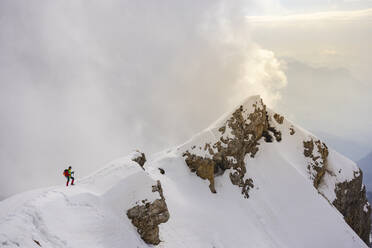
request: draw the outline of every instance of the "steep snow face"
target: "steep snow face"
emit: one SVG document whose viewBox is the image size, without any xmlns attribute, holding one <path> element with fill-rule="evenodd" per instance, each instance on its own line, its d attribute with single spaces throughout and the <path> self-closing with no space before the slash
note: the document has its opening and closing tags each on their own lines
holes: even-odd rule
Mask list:
<svg viewBox="0 0 372 248">
<path fill-rule="evenodd" d="M 228 172 L 216 178 L 215 182 L 217 194 L 212 194 L 207 187 L 208 183 L 198 178 L 185 167 L 184 160 L 175 153 L 170 152 L 162 155 L 153 165 L 164 168 L 166 176 L 158 174 L 157 176 L 162 182 L 168 206 L 171 216 L 169 222 L 161 226 L 161 231 L 164 247 L 367 247 L 349 226 L 344 221 L 342 215 L 305 180 L 286 158 L 279 154 L 267 144 L 262 144 L 261 148 L 254 159 L 247 157 L 247 172 L 253 179 L 255 187 L 251 192 L 250 198 L 246 199 L 242 196 L 239 188 L 231 184 Z M 171 239 L 175 236 L 181 237 L 178 239 Z M 179 167 L 185 169 L 179 171 Z M 156 174 L 155 168 L 152 173 Z"/>
<path fill-rule="evenodd" d="M 321 161 L 322 150 L 318 150 L 315 144 L 310 157 L 304 155 L 304 141 L 318 141 L 316 137 L 266 108 L 259 96 L 255 96 L 247 99 L 241 106 L 221 118 L 208 128 L 180 146 L 148 157 L 143 169 L 131 159 L 139 157 L 138 153 L 115 161 L 93 175 L 78 182 L 76 186 L 67 188 L 62 186 L 19 194 L 0 202 L 0 246 L 9 247 L 38 247 L 34 240 L 38 241 L 42 247 L 90 247 L 151 247 L 144 242 L 126 215 L 126 211 L 134 206 L 141 204 L 141 200 L 153 201 L 159 197 L 158 192 L 152 192 L 152 186 L 160 180 L 170 217 L 166 223 L 160 224 L 160 247 L 213 247 L 217 248 L 236 247 L 281 248 L 296 247 L 367 247 L 364 243 L 345 221 L 342 215 L 332 204 L 337 197 L 335 190 L 338 183 L 351 182 L 359 173 L 357 166 L 351 161 L 329 148 L 326 161 Z M 222 170 L 212 170 L 214 189 L 216 193 L 211 193 L 209 177 L 201 177 L 205 171 L 194 172 L 186 162 L 186 152 L 202 159 L 210 159 L 202 166 L 221 166 Z M 319 174 L 321 162 L 326 163 L 326 170 L 322 170 L 320 184 L 314 187 L 314 180 Z M 249 195 L 242 194 L 244 183 L 250 179 L 254 185 L 249 187 Z M 247 125 L 249 131 L 242 134 L 238 119 Z M 260 129 L 249 126 L 256 118 L 260 119 Z M 233 149 L 233 143 L 244 149 L 243 155 Z M 370 207 L 366 204 L 365 211 L 370 211 Z M 223 142 L 214 146 L 222 137 Z M 261 116 L 264 110 L 268 116 Z M 256 112 L 255 119 L 250 117 Z M 240 171 L 244 167 L 244 174 Z"/>
</svg>

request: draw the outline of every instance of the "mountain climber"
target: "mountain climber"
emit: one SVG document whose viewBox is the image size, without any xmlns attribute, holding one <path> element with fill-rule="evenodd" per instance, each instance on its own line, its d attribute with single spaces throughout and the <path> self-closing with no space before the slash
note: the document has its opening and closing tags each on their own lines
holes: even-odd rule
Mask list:
<svg viewBox="0 0 372 248">
<path fill-rule="evenodd" d="M 74 177 L 71 176 L 74 174 L 74 171 L 72 171 L 72 167 L 70 165 L 69 168 L 64 170 L 63 174 L 66 178 L 67 179 L 66 186 L 68 186 L 70 179 L 72 180 L 71 183 L 71 185 L 74 185 Z"/>
</svg>

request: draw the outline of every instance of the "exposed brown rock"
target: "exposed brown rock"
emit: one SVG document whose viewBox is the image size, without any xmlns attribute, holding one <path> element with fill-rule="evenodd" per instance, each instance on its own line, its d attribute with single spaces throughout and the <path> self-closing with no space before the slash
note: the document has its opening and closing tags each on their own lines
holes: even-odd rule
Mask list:
<svg viewBox="0 0 372 248">
<path fill-rule="evenodd" d="M 284 118 L 285 117 L 278 114 L 276 112 L 273 116 L 277 123 L 279 124 L 283 124 Z"/>
<path fill-rule="evenodd" d="M 294 135 L 295 134 L 295 130 L 291 125 L 290 130 L 290 135 Z"/>
<path fill-rule="evenodd" d="M 314 145 L 313 140 L 309 140 L 311 141 L 303 141 L 304 149 L 304 153 L 305 157 L 310 157 L 312 154 L 314 149 Z"/>
<path fill-rule="evenodd" d="M 312 138 L 311 140 L 307 141 L 303 141 L 304 149 L 304 153 L 305 157 L 307 157 L 311 158 L 311 160 L 307 166 L 310 177 L 313 181 L 314 187 L 318 189 L 320 183 L 327 170 L 327 166 L 328 148 L 326 145 L 319 140 L 314 141 Z M 315 145 L 320 156 L 316 156 L 315 157 L 314 152 Z"/>
<path fill-rule="evenodd" d="M 136 157 L 132 159 L 132 160 L 136 162 L 144 169 L 143 167 L 146 161 L 146 159 L 145 154 L 138 151 L 137 151 L 139 155 L 139 156 Z"/>
<path fill-rule="evenodd" d="M 261 99 L 262 108 L 254 104 L 254 112 L 247 114 L 245 109 L 241 106 L 237 109 L 227 121 L 225 125 L 219 128 L 221 135 L 219 141 L 214 144 L 206 143 L 203 149 L 209 153 L 210 158 L 206 158 L 192 154 L 193 147 L 190 151 L 188 150 L 183 154 L 186 163 L 192 172 L 194 172 L 200 177 L 204 179 L 208 179 L 210 183 L 210 189 L 214 194 L 216 191 L 214 185 L 214 177 L 223 173 L 227 169 L 234 170 L 230 174 L 230 179 L 233 184 L 242 188 L 242 193 L 247 199 L 249 196 L 249 189 L 253 187 L 253 179 L 245 179 L 246 169 L 244 161 L 245 156 L 248 154 L 253 158 L 258 151 L 258 142 L 264 135 L 266 142 L 272 142 L 272 134 L 278 142 L 281 140 L 281 133 L 270 126 L 266 108 Z M 231 131 L 232 137 L 223 138 L 223 135 L 228 127 Z"/>
<path fill-rule="evenodd" d="M 159 192 L 160 198 L 161 199 L 157 199 L 151 203 L 144 200 L 142 201 L 143 205 L 137 205 L 127 211 L 127 217 L 131 220 L 133 225 L 137 228 L 137 232 L 139 233 L 141 237 L 146 243 L 156 245 L 160 243 L 159 234 L 159 224 L 167 222 L 170 216 L 168 210 L 163 193 L 160 181 L 157 181 L 156 185 L 152 186 L 152 192 Z"/>
<path fill-rule="evenodd" d="M 282 139 L 282 135 L 280 131 L 278 131 L 273 127 L 269 126 L 268 129 L 269 133 L 268 131 L 269 135 L 271 131 L 272 135 L 273 134 L 277 142 L 280 142 Z"/>
<path fill-rule="evenodd" d="M 349 225 L 368 246 L 370 245 L 369 237 L 371 230 L 371 221 L 370 217 L 371 213 L 371 207 L 368 202 L 366 196 L 366 190 L 362 183 L 362 171 L 359 171 L 359 173 L 355 173 L 355 178 L 349 182 L 347 181 L 337 184 L 335 191 L 337 197 L 333 203 L 333 204 L 343 215 L 345 220 Z"/>
<path fill-rule="evenodd" d="M 196 172 L 197 175 L 203 179 L 207 179 L 210 183 L 209 187 L 212 193 L 216 193 L 216 191 L 214 185 L 214 178 L 215 162 L 211 159 L 205 158 L 191 154 L 188 151 L 183 155 L 187 157 L 186 158 L 185 160 L 187 164 L 192 172 Z"/>
</svg>

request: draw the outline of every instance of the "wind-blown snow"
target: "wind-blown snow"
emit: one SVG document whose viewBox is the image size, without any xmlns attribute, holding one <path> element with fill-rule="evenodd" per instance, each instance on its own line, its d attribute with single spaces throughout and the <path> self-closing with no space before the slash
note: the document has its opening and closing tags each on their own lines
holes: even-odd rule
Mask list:
<svg viewBox="0 0 372 248">
<path fill-rule="evenodd" d="M 303 141 L 316 137 L 285 119 L 282 125 L 271 120 L 271 125 L 282 132 L 282 141 L 270 143 L 260 141 L 259 150 L 254 158 L 246 157 L 247 178 L 253 178 L 254 187 L 250 192 L 250 198 L 246 199 L 242 196 L 240 188 L 231 184 L 228 171 L 214 179 L 217 194 L 210 193 L 208 180 L 203 180 L 190 171 L 181 155 L 185 147 L 196 146 L 218 140 L 218 130 L 231 114 L 227 114 L 210 127 L 179 147 L 149 156 L 143 170 L 137 163 L 132 161 L 133 154 L 121 159 L 116 160 L 91 176 L 76 182 L 76 186 L 71 187 L 59 186 L 19 194 L 0 202 L 0 247 L 38 247 L 34 241 L 39 241 L 42 247 L 93 248 L 152 247 L 144 243 L 126 215 L 126 211 L 140 201 L 146 199 L 151 202 L 160 195 L 151 191 L 153 185 L 160 179 L 170 215 L 169 221 L 160 225 L 160 247 L 183 248 L 183 247 L 222 248 L 250 247 L 261 248 L 335 247 L 340 248 L 367 247 L 352 229 L 345 222 L 342 215 L 330 204 L 335 198 L 334 189 L 335 183 L 352 179 L 358 169 L 354 163 L 329 148 L 328 167 L 330 171 L 319 187 L 321 194 L 315 189 L 307 171 L 307 161 L 303 153 Z M 249 107 L 260 98 L 254 96 L 243 103 Z M 206 156 L 205 150 L 196 148 L 192 151 L 200 151 L 200 156 Z M 290 135 L 290 127 L 295 128 L 295 135 Z M 161 174 L 158 168 L 164 169 L 165 175 Z M 269 117 L 274 114 L 268 109 Z M 232 135 L 227 129 L 226 135 Z"/>
</svg>

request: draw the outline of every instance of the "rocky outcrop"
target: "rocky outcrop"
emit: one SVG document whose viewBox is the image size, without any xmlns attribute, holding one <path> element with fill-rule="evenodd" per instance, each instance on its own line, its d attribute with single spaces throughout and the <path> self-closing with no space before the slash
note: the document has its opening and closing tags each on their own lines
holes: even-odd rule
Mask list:
<svg viewBox="0 0 372 248">
<path fill-rule="evenodd" d="M 342 183 L 338 183 L 335 190 L 336 198 L 333 204 L 343 215 L 345 220 L 348 224 L 369 247 L 370 242 L 369 238 L 371 230 L 371 221 L 370 217 L 371 213 L 371 207 L 367 200 L 366 195 L 366 190 L 362 183 L 362 177 L 363 179 L 362 171 L 360 171 L 354 175 L 354 179 L 350 181 L 346 181 Z"/>
<path fill-rule="evenodd" d="M 253 106 L 253 110 L 248 110 L 242 106 L 235 110 L 229 118 L 218 128 L 218 132 L 213 129 L 213 142 L 207 142 L 203 144 L 194 145 L 184 150 L 183 154 L 186 163 L 190 170 L 201 178 L 209 181 L 209 187 L 212 193 L 216 193 L 214 182 L 216 176 L 222 175 L 226 170 L 230 171 L 229 177 L 232 184 L 241 188 L 241 192 L 245 198 L 248 198 L 250 189 L 254 187 L 254 183 L 252 179 L 247 176 L 244 159 L 247 155 L 254 157 L 259 149 L 259 142 L 262 138 L 265 142 L 280 142 L 282 138 L 282 133 L 274 127 L 284 124 L 284 117 L 275 113 L 271 115 L 267 112 L 266 107 L 262 102 L 257 101 Z M 369 244 L 370 223 L 370 218 L 371 208 L 366 199 L 365 190 L 362 186 L 362 182 L 361 175 L 357 174 L 353 180 L 340 183 L 336 185 L 336 200 L 332 203 L 344 216 L 345 220 L 366 243 Z M 315 138 L 310 138 L 312 139 L 303 141 L 303 153 L 307 160 L 307 168 L 309 175 L 314 187 L 319 190 L 320 186 L 324 180 L 326 173 L 329 173 L 332 177 L 337 175 L 329 169 L 328 160 L 329 151 L 326 144 Z M 296 132 L 295 126 L 289 126 L 289 134 L 293 136 Z M 323 197 L 327 197 L 319 191 Z"/>
<path fill-rule="evenodd" d="M 187 164 L 191 171 L 197 174 L 200 178 L 209 180 L 210 184 L 209 183 L 209 187 L 212 193 L 216 193 L 215 187 L 214 184 L 214 173 L 216 164 L 214 160 L 212 159 L 205 158 L 192 154 L 187 151 L 184 155 L 186 158 L 185 160 Z"/>
<path fill-rule="evenodd" d="M 367 200 L 365 187 L 362 184 L 362 171 L 354 172 L 354 179 L 336 184 L 335 190 L 336 198 L 332 203 L 344 217 L 345 220 L 348 224 L 368 246 L 369 244 L 369 238 L 371 227 L 371 219 L 370 221 L 371 207 Z M 329 153 L 327 146 L 319 140 L 315 140 L 311 139 L 311 140 L 303 142 L 304 148 L 304 155 L 309 158 L 308 171 L 313 182 L 314 187 L 318 189 L 321 182 L 327 172 L 327 160 Z"/>
<path fill-rule="evenodd" d="M 262 101 L 253 105 L 253 112 L 249 113 L 242 105 L 234 112 L 224 125 L 219 128 L 220 136 L 218 141 L 212 144 L 206 143 L 203 148 L 199 147 L 199 149 L 204 149 L 210 156 L 204 157 L 194 154 L 193 150 L 198 148 L 194 146 L 189 150 L 183 153 L 186 163 L 190 170 L 203 179 L 207 179 L 210 183 L 209 187 L 212 193 L 216 193 L 214 182 L 214 176 L 223 174 L 226 169 L 231 169 L 230 178 L 232 184 L 239 186 L 244 197 L 248 199 L 250 188 L 253 188 L 253 180 L 249 178 L 245 178 L 246 170 L 244 159 L 247 154 L 253 158 L 258 151 L 259 140 L 264 137 L 266 142 L 272 142 L 274 136 L 277 141 L 281 141 L 281 132 L 270 126 L 269 118 L 265 106 Z M 231 135 L 225 135 L 227 131 Z"/>
<path fill-rule="evenodd" d="M 133 156 L 132 161 L 135 161 L 136 162 L 144 169 L 143 167 L 146 161 L 146 159 L 145 154 L 140 152 L 141 151 L 136 151 L 134 155 Z"/>
<path fill-rule="evenodd" d="M 313 181 L 313 185 L 317 190 L 319 186 L 327 169 L 327 158 L 329 153 L 328 151 L 328 147 L 323 143 L 319 140 L 314 141 L 312 138 L 311 140 L 303 142 L 304 150 L 304 156 L 310 158 L 310 159 L 307 166 L 308 171 L 310 175 L 310 177 Z M 318 150 L 314 150 L 315 147 Z"/>
<path fill-rule="evenodd" d="M 168 210 L 166 202 L 163 193 L 160 181 L 157 181 L 156 185 L 152 186 L 152 192 L 159 192 L 160 198 L 152 202 L 147 202 L 147 200 L 143 200 L 141 205 L 137 205 L 127 211 L 127 215 L 128 217 L 136 228 L 142 239 L 148 244 L 156 245 L 160 243 L 159 234 L 159 224 L 167 222 L 170 216 Z"/>
<path fill-rule="evenodd" d="M 283 124 L 284 118 L 285 117 L 278 114 L 276 112 L 273 116 L 273 117 L 277 122 L 279 124 Z"/>
</svg>

